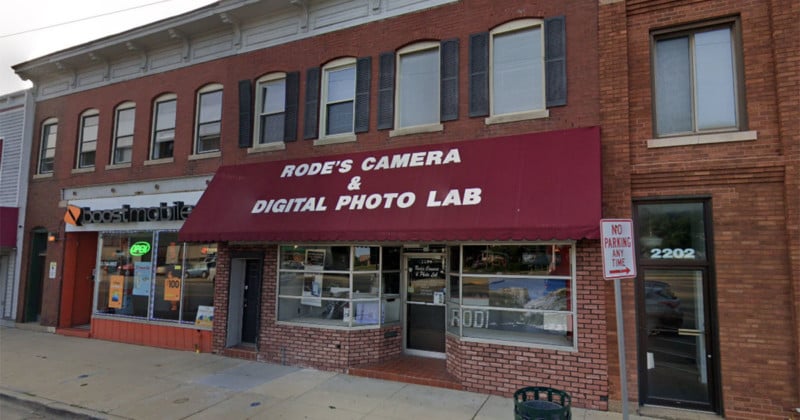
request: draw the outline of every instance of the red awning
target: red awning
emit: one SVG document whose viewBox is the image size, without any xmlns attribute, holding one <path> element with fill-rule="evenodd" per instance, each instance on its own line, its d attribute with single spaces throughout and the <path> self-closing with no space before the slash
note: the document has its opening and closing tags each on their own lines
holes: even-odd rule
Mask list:
<svg viewBox="0 0 800 420">
<path fill-rule="evenodd" d="M 329 156 L 298 160 L 268 162 L 221 167 L 180 231 L 179 236 L 184 241 L 256 241 L 279 242 L 340 241 L 354 242 L 370 241 L 521 241 L 599 238 L 601 203 L 600 128 L 592 127 L 578 129 Z"/>
<path fill-rule="evenodd" d="M 12 248 L 16 247 L 16 239 L 18 215 L 18 208 L 14 207 L 0 207 L 0 248 Z"/>
</svg>

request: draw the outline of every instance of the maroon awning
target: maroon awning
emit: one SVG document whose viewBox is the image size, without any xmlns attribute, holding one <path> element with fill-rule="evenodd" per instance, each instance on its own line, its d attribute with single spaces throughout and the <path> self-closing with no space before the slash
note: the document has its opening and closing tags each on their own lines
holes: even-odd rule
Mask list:
<svg viewBox="0 0 800 420">
<path fill-rule="evenodd" d="M 0 207 L 0 248 L 11 248 L 16 247 L 16 239 L 18 215 L 18 208 L 14 207 Z"/>
<path fill-rule="evenodd" d="M 180 231 L 179 236 L 183 241 L 258 241 L 281 242 L 336 241 L 512 241 L 599 238 L 601 203 L 600 128 L 592 127 L 578 129 L 356 153 L 297 160 L 268 162 L 221 167 Z"/>
</svg>

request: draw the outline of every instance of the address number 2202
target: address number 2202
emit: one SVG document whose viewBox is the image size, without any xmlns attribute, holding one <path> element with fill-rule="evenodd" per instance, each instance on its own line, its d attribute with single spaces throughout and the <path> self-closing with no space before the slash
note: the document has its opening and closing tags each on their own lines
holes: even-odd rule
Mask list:
<svg viewBox="0 0 800 420">
<path fill-rule="evenodd" d="M 650 250 L 650 255 L 651 259 L 694 259 L 696 254 L 695 249 L 691 248 L 687 248 L 683 249 L 679 248 L 655 248 Z"/>
</svg>

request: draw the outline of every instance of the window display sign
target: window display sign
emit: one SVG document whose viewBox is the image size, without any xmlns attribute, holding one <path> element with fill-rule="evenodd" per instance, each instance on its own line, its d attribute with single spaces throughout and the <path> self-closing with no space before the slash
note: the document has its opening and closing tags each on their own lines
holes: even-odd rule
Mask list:
<svg viewBox="0 0 800 420">
<path fill-rule="evenodd" d="M 108 307 L 111 308 L 120 309 L 123 307 L 124 293 L 124 276 L 120 275 L 110 275 L 109 296 Z"/>
<path fill-rule="evenodd" d="M 432 303 L 440 304 L 444 303 L 445 276 L 443 263 L 441 259 L 433 258 L 409 258 L 408 263 L 409 277 L 408 284 L 407 297 L 409 301 Z"/>
<path fill-rule="evenodd" d="M 151 262 L 134 262 L 133 295 L 144 296 L 149 296 L 151 285 Z"/>
<path fill-rule="evenodd" d="M 180 301 L 181 291 L 180 266 L 175 266 L 169 268 L 167 272 L 167 277 L 164 282 L 164 300 L 169 301 Z"/>
<path fill-rule="evenodd" d="M 322 303 L 320 298 L 322 289 L 322 274 L 315 274 L 304 276 L 303 290 L 301 304 L 306 305 L 321 307 Z M 321 272 L 324 268 L 324 263 L 326 251 L 323 249 L 308 249 L 306 251 L 304 267 L 306 271 Z"/>
<path fill-rule="evenodd" d="M 199 305 L 197 311 L 195 323 L 196 326 L 210 327 L 214 326 L 213 325 L 214 306 L 209 306 Z"/>
</svg>

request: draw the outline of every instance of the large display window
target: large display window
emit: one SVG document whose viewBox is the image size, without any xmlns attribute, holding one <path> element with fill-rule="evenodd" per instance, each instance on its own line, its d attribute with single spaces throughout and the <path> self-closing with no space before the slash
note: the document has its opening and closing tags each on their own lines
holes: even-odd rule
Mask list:
<svg viewBox="0 0 800 420">
<path fill-rule="evenodd" d="M 383 324 L 400 322 L 399 284 L 400 280 L 400 249 L 396 247 L 363 246 L 286 245 L 280 247 L 278 283 L 278 320 L 297 323 L 344 327 L 376 326 Z"/>
<path fill-rule="evenodd" d="M 575 312 L 574 297 L 574 245 L 561 243 L 528 245 L 467 245 L 450 247 L 450 262 L 447 322 L 447 332 L 471 339 L 548 345 L 562 347 L 574 347 Z"/>
<path fill-rule="evenodd" d="M 177 232 L 165 231 L 150 232 L 126 232 L 102 233 L 100 238 L 98 279 L 96 283 L 95 313 L 107 315 L 194 324 L 202 306 L 206 313 L 213 305 L 213 285 L 216 272 L 216 244 L 197 244 L 178 242 Z"/>
</svg>

